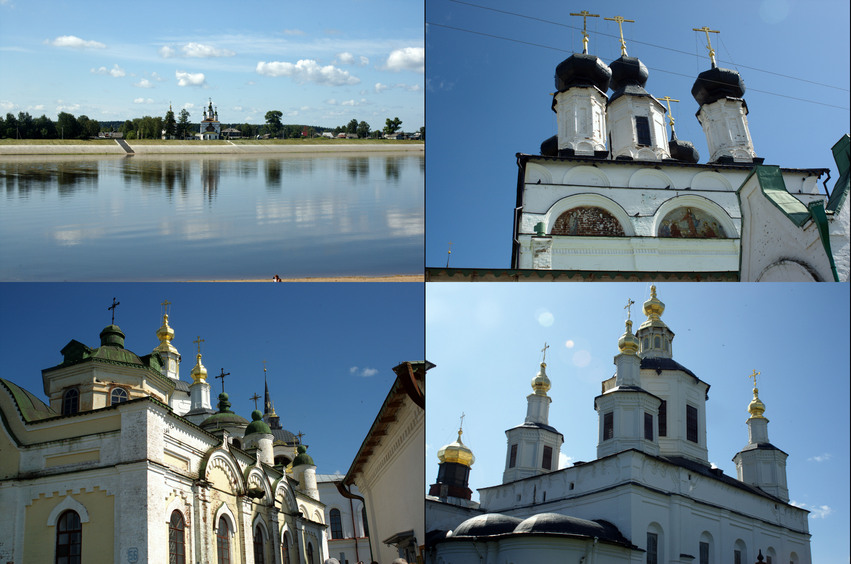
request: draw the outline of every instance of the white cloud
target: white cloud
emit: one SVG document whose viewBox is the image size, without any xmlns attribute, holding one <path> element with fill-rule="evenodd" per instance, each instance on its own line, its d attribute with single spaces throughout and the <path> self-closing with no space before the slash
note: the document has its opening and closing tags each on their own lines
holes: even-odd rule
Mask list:
<svg viewBox="0 0 851 564">
<path fill-rule="evenodd" d="M 298 36 L 302 36 L 306 35 L 304 31 L 303 30 L 295 29 L 286 29 L 282 32 L 286 35 Z"/>
<path fill-rule="evenodd" d="M 150 104 L 154 102 L 154 100 L 150 98 L 145 99 L 147 98 L 138 97 L 140 98 L 136 98 L 132 101 L 136 104 L 146 104 L 144 103 Z"/>
<path fill-rule="evenodd" d="M 824 453 L 824 454 L 811 457 L 806 460 L 811 461 L 812 461 L 820 463 L 823 462 L 830 460 L 833 456 L 829 453 Z"/>
<path fill-rule="evenodd" d="M 191 73 L 180 71 L 176 71 L 175 73 L 179 86 L 202 86 L 205 82 L 205 75 L 202 73 Z"/>
<path fill-rule="evenodd" d="M 386 70 L 390 70 L 396 72 L 406 70 L 420 73 L 424 73 L 424 49 L 417 47 L 406 47 L 408 48 L 399 49 L 392 51 L 387 60 L 385 67 Z"/>
<path fill-rule="evenodd" d="M 153 85 L 148 79 L 142 78 L 138 83 L 134 83 L 134 86 L 141 88 L 151 88 L 155 87 Z"/>
<path fill-rule="evenodd" d="M 58 100 L 56 110 L 58 112 L 69 112 L 76 111 L 80 109 L 80 104 L 67 104 L 62 100 Z"/>
<path fill-rule="evenodd" d="M 15 109 L 15 104 L 9 101 L 5 100 L 0 100 L 0 110 L 7 111 L 11 111 L 14 107 Z"/>
<path fill-rule="evenodd" d="M 312 82 L 316 84 L 334 86 L 359 84 L 360 79 L 351 75 L 346 71 L 332 65 L 321 66 L 315 60 L 303 59 L 294 64 L 287 62 L 257 62 L 256 72 L 262 75 L 274 77 L 285 76 L 291 77 L 299 83 Z"/>
<path fill-rule="evenodd" d="M 379 82 L 375 84 L 375 89 L 376 93 L 380 93 L 390 88 L 390 86 L 388 85 L 383 84 Z"/>
<path fill-rule="evenodd" d="M 220 57 L 230 57 L 235 55 L 235 52 L 225 49 L 219 49 L 212 46 L 191 42 L 182 47 L 181 49 L 185 57 L 201 58 Z"/>
<path fill-rule="evenodd" d="M 234 106 L 233 109 L 235 111 L 239 111 L 239 112 L 243 111 L 243 107 L 241 106 Z"/>
<path fill-rule="evenodd" d="M 567 340 L 565 343 L 565 347 L 569 349 L 573 348 L 575 345 L 574 341 L 572 340 Z"/>
<path fill-rule="evenodd" d="M 568 468 L 572 463 L 573 458 L 568 456 L 563 453 L 559 452 L 558 463 L 558 469 Z"/>
<path fill-rule="evenodd" d="M 365 56 L 360 56 L 359 59 L 359 65 L 361 66 L 365 66 L 369 64 L 369 59 Z"/>
<path fill-rule="evenodd" d="M 162 77 L 155 72 L 152 72 L 150 77 L 158 82 L 164 82 L 166 79 L 163 77 Z"/>
<path fill-rule="evenodd" d="M 353 99 L 351 100 L 344 101 L 339 104 L 342 106 L 349 106 L 353 107 L 358 104 Z"/>
<path fill-rule="evenodd" d="M 360 368 L 356 366 L 350 367 L 350 374 L 357 375 L 363 377 L 369 377 L 373 376 L 378 373 L 378 370 L 373 368 Z"/>
<path fill-rule="evenodd" d="M 826 505 L 814 506 L 804 503 L 800 503 L 793 500 L 790 501 L 790 505 L 810 511 L 810 518 L 815 519 L 823 519 L 833 512 L 832 508 Z"/>
<path fill-rule="evenodd" d="M 169 58 L 174 56 L 176 51 L 172 48 L 168 46 L 162 46 L 158 51 L 161 57 L 165 58 Z"/>
<path fill-rule="evenodd" d="M 354 60 L 354 55 L 347 52 L 342 53 L 338 54 L 338 60 L 340 64 L 353 64 Z"/>
<path fill-rule="evenodd" d="M 39 104 L 31 107 L 32 110 L 35 110 L 39 111 L 44 110 L 44 106 L 45 107 L 43 104 Z"/>
<path fill-rule="evenodd" d="M 380 93 L 390 89 L 398 89 L 405 90 L 411 92 L 419 92 L 423 89 L 419 84 L 415 84 L 411 85 L 403 83 L 399 83 L 392 85 L 393 86 L 380 83 L 376 83 L 375 88 L 375 93 Z"/>
<path fill-rule="evenodd" d="M 92 68 L 90 72 L 96 74 L 104 75 L 108 74 L 114 77 L 118 78 L 126 76 L 125 70 L 120 68 L 118 64 L 114 64 L 113 69 L 107 69 L 104 65 L 96 69 Z"/>
<path fill-rule="evenodd" d="M 65 47 L 81 49 L 88 48 L 95 48 L 99 49 L 106 48 L 105 44 L 95 41 L 82 39 L 75 36 L 70 35 L 66 36 L 61 36 L 51 41 L 48 41 L 49 44 L 59 47 Z"/>
<path fill-rule="evenodd" d="M 195 105 L 194 103 L 184 103 L 182 107 L 184 109 L 188 109 L 186 110 L 193 109 L 194 109 Z"/>
</svg>

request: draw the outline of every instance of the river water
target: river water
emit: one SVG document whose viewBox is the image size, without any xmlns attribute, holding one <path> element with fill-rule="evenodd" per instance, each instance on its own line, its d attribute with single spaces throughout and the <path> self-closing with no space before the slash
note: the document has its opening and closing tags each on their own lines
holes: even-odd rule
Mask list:
<svg viewBox="0 0 851 564">
<path fill-rule="evenodd" d="M 424 202 L 424 159 L 422 153 L 347 154 L 343 156 L 310 155 L 240 156 L 124 156 L 0 157 L 0 281 L 150 281 L 270 279 L 276 274 L 287 277 L 417 274 L 423 272 Z"/>
</svg>

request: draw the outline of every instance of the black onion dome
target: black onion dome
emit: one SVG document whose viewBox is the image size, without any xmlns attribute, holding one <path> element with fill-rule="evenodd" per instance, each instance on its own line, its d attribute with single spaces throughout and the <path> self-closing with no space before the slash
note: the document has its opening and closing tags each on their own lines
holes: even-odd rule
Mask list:
<svg viewBox="0 0 851 564">
<path fill-rule="evenodd" d="M 554 513 L 544 513 L 534 515 L 524 520 L 514 529 L 514 533 L 526 533 L 579 535 L 617 543 L 629 545 L 629 540 L 622 535 L 615 525 L 603 520 L 592 521 Z"/>
<path fill-rule="evenodd" d="M 680 140 L 676 137 L 676 134 L 672 131 L 671 139 L 668 144 L 670 154 L 673 159 L 684 162 L 693 163 L 697 163 L 699 159 L 699 153 L 691 142 Z"/>
<path fill-rule="evenodd" d="M 558 92 L 563 92 L 574 86 L 593 86 L 605 93 L 608 89 L 612 75 L 612 71 L 604 62 L 594 55 L 586 54 L 573 54 L 562 62 L 556 67 L 555 86 Z"/>
<path fill-rule="evenodd" d="M 522 522 L 519 518 L 496 513 L 488 513 L 468 519 L 461 523 L 452 533 L 452 537 L 473 537 L 511 533 Z"/>
<path fill-rule="evenodd" d="M 549 156 L 551 157 L 558 156 L 558 136 L 554 135 L 541 143 L 540 150 L 540 154 L 543 156 Z"/>
<path fill-rule="evenodd" d="M 708 104 L 726 97 L 742 98 L 745 92 L 745 85 L 739 73 L 733 70 L 715 67 L 700 73 L 691 90 L 692 95 L 697 102 L 701 105 Z"/>
<path fill-rule="evenodd" d="M 610 64 L 612 76 L 610 87 L 614 91 L 618 91 L 623 89 L 628 86 L 635 86 L 644 87 L 649 76 L 649 72 L 647 68 L 639 59 L 634 57 L 623 56 Z"/>
</svg>

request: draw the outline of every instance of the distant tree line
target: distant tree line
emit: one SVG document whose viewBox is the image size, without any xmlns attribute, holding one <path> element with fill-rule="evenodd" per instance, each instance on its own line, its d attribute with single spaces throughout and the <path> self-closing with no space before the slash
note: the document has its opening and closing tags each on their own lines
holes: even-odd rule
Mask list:
<svg viewBox="0 0 851 564">
<path fill-rule="evenodd" d="M 25 139 L 84 139 L 97 136 L 101 129 L 99 122 L 91 119 L 84 115 L 77 117 L 65 112 L 60 112 L 56 122 L 45 116 L 34 118 L 27 112 L 19 112 L 17 116 L 11 113 L 7 113 L 5 118 L 0 117 L 0 138 Z"/>
</svg>

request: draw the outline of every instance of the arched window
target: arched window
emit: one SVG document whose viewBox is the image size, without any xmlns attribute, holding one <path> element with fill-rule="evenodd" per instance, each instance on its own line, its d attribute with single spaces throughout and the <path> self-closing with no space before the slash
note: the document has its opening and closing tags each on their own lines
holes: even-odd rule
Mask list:
<svg viewBox="0 0 851 564">
<path fill-rule="evenodd" d="M 655 336 L 654 339 L 654 348 L 661 348 L 661 337 L 659 336 Z"/>
<path fill-rule="evenodd" d="M 283 539 L 282 553 L 283 557 L 282 562 L 284 564 L 290 564 L 289 549 L 289 543 L 288 534 L 285 530 L 282 535 Z"/>
<path fill-rule="evenodd" d="M 365 505 L 361 511 L 362 515 L 362 519 L 364 535 L 366 537 L 370 536 L 369 535 L 369 533 L 367 517 L 365 509 Z"/>
<path fill-rule="evenodd" d="M 748 562 L 747 551 L 746 546 L 743 540 L 739 539 L 734 543 L 733 558 L 733 564 L 747 564 Z"/>
<path fill-rule="evenodd" d="M 229 542 L 230 538 L 230 533 L 228 523 L 224 517 L 220 517 L 216 536 L 217 548 L 217 558 L 218 564 L 229 564 L 230 562 Z"/>
<path fill-rule="evenodd" d="M 330 510 L 330 516 L 331 538 L 334 539 L 342 539 L 343 537 L 341 518 L 341 514 L 339 510 L 335 508 Z"/>
<path fill-rule="evenodd" d="M 698 564 L 714 564 L 715 560 L 715 555 L 713 539 L 710 533 L 705 531 L 700 535 L 699 548 L 699 560 Z"/>
<path fill-rule="evenodd" d="M 648 526 L 646 537 L 646 564 L 659 564 L 665 561 L 663 552 L 664 540 L 663 530 L 659 524 L 654 522 Z"/>
<path fill-rule="evenodd" d="M 56 539 L 55 564 L 81 564 L 81 545 L 82 525 L 78 513 L 72 510 L 66 510 L 59 518 L 57 522 Z"/>
<path fill-rule="evenodd" d="M 686 238 L 727 238 L 724 229 L 712 215 L 698 208 L 680 207 L 668 213 L 663 219 L 660 225 L 658 237 Z"/>
<path fill-rule="evenodd" d="M 122 388 L 117 387 L 112 390 L 111 395 L 111 405 L 122 403 L 128 401 L 128 396 L 126 390 Z"/>
<path fill-rule="evenodd" d="M 308 541 L 307 548 L 307 564 L 315 564 L 314 559 L 314 553 L 312 544 Z"/>
<path fill-rule="evenodd" d="M 63 415 L 69 415 L 78 413 L 79 409 L 79 392 L 76 388 L 72 388 L 65 391 L 63 395 L 62 412 Z"/>
<path fill-rule="evenodd" d="M 169 524 L 169 564 L 185 564 L 185 522 L 183 516 L 178 510 L 172 512 Z"/>
<path fill-rule="evenodd" d="M 623 237 L 625 233 L 620 223 L 613 215 L 603 208 L 592 206 L 580 206 L 568 210 L 559 215 L 554 223 L 551 231 L 551 235 L 584 236 L 612 236 Z"/>
<path fill-rule="evenodd" d="M 264 548 L 263 531 L 259 524 L 257 525 L 254 530 L 253 546 L 254 552 L 254 560 L 255 564 L 264 564 L 264 556 L 265 552 Z"/>
</svg>

